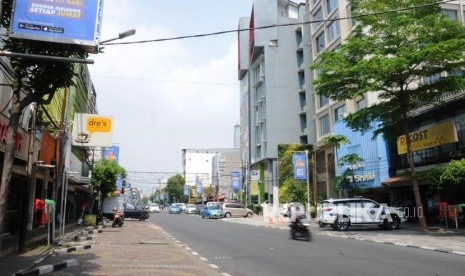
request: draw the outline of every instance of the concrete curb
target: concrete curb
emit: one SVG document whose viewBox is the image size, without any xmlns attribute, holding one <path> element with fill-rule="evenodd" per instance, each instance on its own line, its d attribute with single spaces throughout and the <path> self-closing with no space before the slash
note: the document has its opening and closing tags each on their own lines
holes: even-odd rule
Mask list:
<svg viewBox="0 0 465 276">
<path fill-rule="evenodd" d="M 70 259 L 59 263 L 51 265 L 46 265 L 40 266 L 30 270 L 16 272 L 13 276 L 23 276 L 36 275 L 40 275 L 48 273 L 57 271 L 63 269 L 76 266 L 78 265 L 78 261 L 75 259 Z"/>
<path fill-rule="evenodd" d="M 90 249 L 91 247 L 91 245 L 83 245 L 79 246 L 75 246 L 67 248 L 61 249 L 55 249 L 53 252 L 54 254 L 59 255 L 72 252 L 85 250 L 86 249 Z"/>
</svg>

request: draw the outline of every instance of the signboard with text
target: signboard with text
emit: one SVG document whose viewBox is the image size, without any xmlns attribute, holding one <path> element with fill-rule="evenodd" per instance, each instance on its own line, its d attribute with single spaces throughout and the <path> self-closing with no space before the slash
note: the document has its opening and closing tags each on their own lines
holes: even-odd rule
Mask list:
<svg viewBox="0 0 465 276">
<path fill-rule="evenodd" d="M 13 9 L 10 30 L 10 36 L 16 38 L 80 45 L 94 48 L 94 52 L 98 43 L 100 29 L 103 0 L 16 0 Z"/>
<path fill-rule="evenodd" d="M 73 137 L 72 141 L 74 146 L 97 147 L 112 147 L 112 116 L 105 116 L 94 114 L 76 113 L 74 119 L 72 135 Z"/>
<path fill-rule="evenodd" d="M 306 180 L 307 178 L 307 162 L 306 153 L 304 152 L 296 152 L 293 154 L 293 158 L 294 178 L 296 180 Z"/>
<path fill-rule="evenodd" d="M 411 150 L 416 151 L 452 143 L 458 142 L 458 137 L 454 121 L 451 120 L 425 128 L 415 131 L 411 132 L 409 136 L 411 141 Z M 407 136 L 403 135 L 397 138 L 397 143 L 398 155 L 407 153 L 407 144 L 406 137 Z"/>
</svg>

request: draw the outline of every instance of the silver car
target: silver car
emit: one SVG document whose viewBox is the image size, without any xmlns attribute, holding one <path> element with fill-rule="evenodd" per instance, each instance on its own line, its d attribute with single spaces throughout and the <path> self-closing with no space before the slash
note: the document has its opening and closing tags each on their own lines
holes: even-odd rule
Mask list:
<svg viewBox="0 0 465 276">
<path fill-rule="evenodd" d="M 240 204 L 236 203 L 224 203 L 222 207 L 224 213 L 224 217 L 228 218 L 231 217 L 252 217 L 253 213 L 252 209 L 247 208 Z"/>
</svg>

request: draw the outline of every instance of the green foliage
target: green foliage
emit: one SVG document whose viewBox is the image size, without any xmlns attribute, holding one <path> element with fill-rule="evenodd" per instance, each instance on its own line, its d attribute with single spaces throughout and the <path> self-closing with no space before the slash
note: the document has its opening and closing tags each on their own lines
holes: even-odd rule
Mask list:
<svg viewBox="0 0 465 276">
<path fill-rule="evenodd" d="M 117 186 L 117 180 L 119 176 L 126 177 L 126 172 L 124 168 L 123 168 L 113 161 L 107 160 L 100 160 L 94 164 L 91 170 L 91 183 L 96 190 L 101 192 L 102 196 L 106 197 L 113 196 L 116 190 Z"/>
<path fill-rule="evenodd" d="M 184 196 L 184 191 L 185 179 L 179 174 L 173 176 L 168 179 L 167 184 L 165 188 L 165 192 L 168 194 L 168 198 L 169 202 L 173 203 L 176 202 L 186 202 L 188 197 Z"/>
<path fill-rule="evenodd" d="M 427 175 L 430 185 L 433 190 L 441 190 L 442 188 L 441 175 L 444 173 L 445 167 L 443 167 L 437 166 L 427 171 Z"/>
<path fill-rule="evenodd" d="M 294 180 L 293 164 L 292 159 L 293 153 L 297 151 L 303 151 L 308 150 L 310 153 L 312 150 L 312 145 L 291 144 L 287 145 L 280 144 L 278 147 L 278 155 L 279 163 L 278 161 L 279 189 L 279 196 L 280 194 L 279 202 L 282 203 L 290 202 L 294 202 L 307 203 L 307 188 L 306 181 L 298 180 Z M 311 165 L 309 161 L 307 169 L 309 173 L 309 177 L 311 180 Z"/>
<path fill-rule="evenodd" d="M 316 93 L 335 100 L 353 99 L 368 93 L 379 93 L 379 101 L 373 105 L 351 114 L 344 119 L 351 129 L 363 132 L 373 129 L 375 135 L 382 133 L 397 132 L 393 136 L 399 134 L 399 124 L 405 123 L 409 111 L 421 105 L 437 102 L 441 94 L 465 89 L 465 77 L 460 73 L 465 64 L 465 53 L 462 48 L 465 43 L 465 29 L 459 22 L 448 20 L 441 12 L 439 4 L 397 12 L 387 12 L 388 11 L 436 2 L 435 0 L 408 0 L 396 1 L 374 0 L 351 0 L 354 16 L 372 13 L 386 12 L 375 16 L 357 16 L 357 24 L 352 35 L 335 51 L 322 52 L 319 61 L 312 65 L 312 69 L 321 72 L 314 82 Z M 442 74 L 437 82 L 420 81 L 436 74 Z M 378 122 L 375 127 L 371 122 Z"/>
</svg>

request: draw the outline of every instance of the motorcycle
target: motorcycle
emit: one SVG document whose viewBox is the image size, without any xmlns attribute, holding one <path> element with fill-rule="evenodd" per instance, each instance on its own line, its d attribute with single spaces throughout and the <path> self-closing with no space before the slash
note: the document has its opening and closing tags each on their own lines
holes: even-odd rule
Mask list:
<svg viewBox="0 0 465 276">
<path fill-rule="evenodd" d="M 113 227 L 119 226 L 120 228 L 123 225 L 124 221 L 124 213 L 120 210 L 116 209 L 116 211 L 114 208 L 114 216 L 112 226 Z"/>
<path fill-rule="evenodd" d="M 304 239 L 309 242 L 311 241 L 311 233 L 309 228 L 310 226 L 310 221 L 304 216 L 300 217 L 297 217 L 290 225 L 290 230 L 291 238 L 294 239 L 300 238 Z"/>
</svg>

